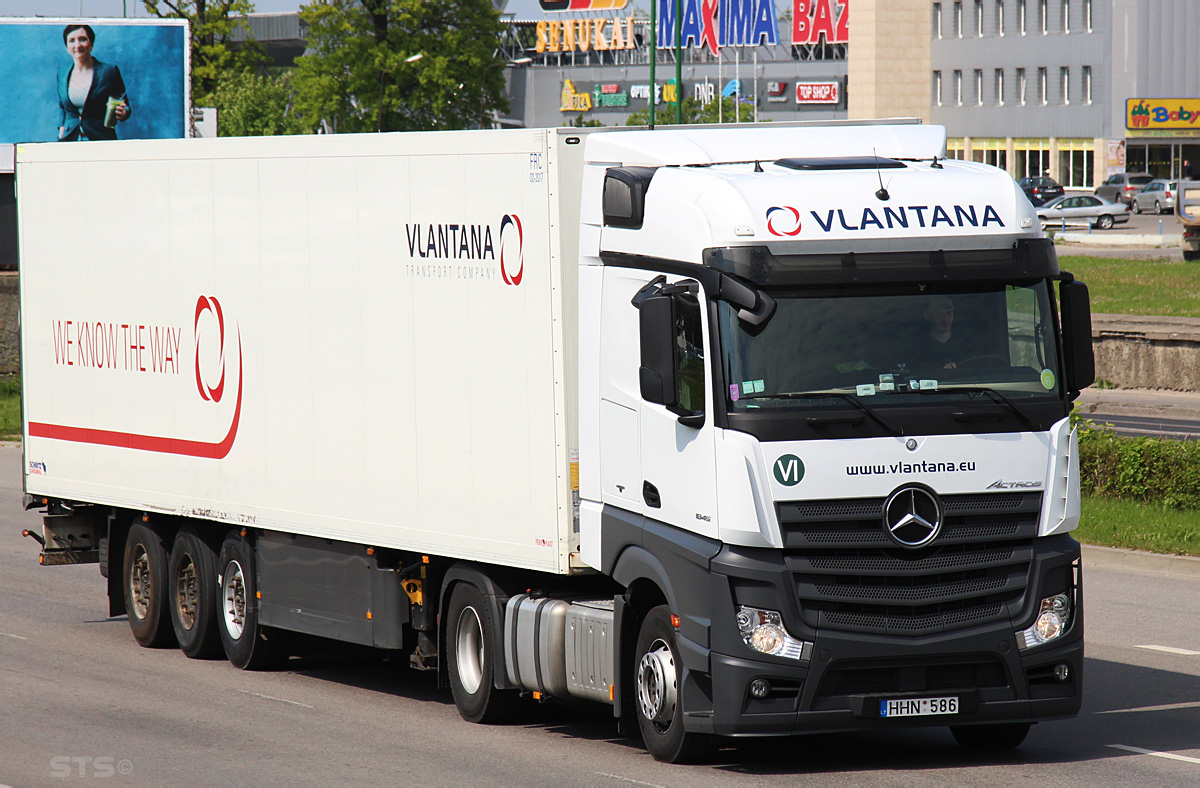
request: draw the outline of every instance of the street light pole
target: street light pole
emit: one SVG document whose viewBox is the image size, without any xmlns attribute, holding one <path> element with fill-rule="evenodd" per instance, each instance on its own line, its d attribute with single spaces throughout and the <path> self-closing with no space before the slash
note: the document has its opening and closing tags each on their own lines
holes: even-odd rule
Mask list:
<svg viewBox="0 0 1200 788">
<path fill-rule="evenodd" d="M 656 76 L 657 42 L 657 9 L 659 0 L 651 0 L 650 37 L 650 50 L 649 73 L 650 86 L 649 105 L 649 129 L 653 130 L 655 125 L 656 101 Z"/>
</svg>

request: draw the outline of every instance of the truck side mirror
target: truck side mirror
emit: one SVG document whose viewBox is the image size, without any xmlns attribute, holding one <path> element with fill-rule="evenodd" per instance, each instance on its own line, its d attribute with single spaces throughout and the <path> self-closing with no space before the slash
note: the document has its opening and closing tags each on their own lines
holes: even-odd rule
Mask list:
<svg viewBox="0 0 1200 788">
<path fill-rule="evenodd" d="M 657 295 L 644 299 L 640 305 L 639 316 L 641 365 L 639 371 L 640 392 L 643 399 L 649 402 L 670 407 L 675 405 L 678 388 L 677 374 L 678 366 L 675 356 L 675 340 L 676 328 L 675 299 L 669 295 Z"/>
<path fill-rule="evenodd" d="M 1095 367 L 1092 338 L 1088 287 L 1080 281 L 1061 282 L 1060 289 L 1060 300 L 1064 349 L 1066 353 L 1064 364 L 1067 391 L 1078 392 L 1095 382 Z"/>
</svg>

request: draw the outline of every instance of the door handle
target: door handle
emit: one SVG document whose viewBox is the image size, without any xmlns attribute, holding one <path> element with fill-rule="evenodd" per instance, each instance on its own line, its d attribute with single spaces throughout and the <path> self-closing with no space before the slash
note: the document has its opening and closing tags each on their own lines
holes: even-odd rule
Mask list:
<svg viewBox="0 0 1200 788">
<path fill-rule="evenodd" d="M 642 492 L 643 498 L 647 506 L 654 508 L 661 508 L 661 500 L 659 492 L 655 486 L 648 481 L 644 481 Z"/>
</svg>

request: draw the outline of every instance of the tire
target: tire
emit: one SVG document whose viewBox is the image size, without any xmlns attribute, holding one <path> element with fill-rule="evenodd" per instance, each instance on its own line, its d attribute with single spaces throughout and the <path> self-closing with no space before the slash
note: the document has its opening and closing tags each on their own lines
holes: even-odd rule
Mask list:
<svg viewBox="0 0 1200 788">
<path fill-rule="evenodd" d="M 258 622 L 258 606 L 252 548 L 234 531 L 223 541 L 217 563 L 217 628 L 226 657 L 235 667 L 245 670 L 264 670 L 275 666 L 286 657 L 286 632 L 261 626 Z"/>
<path fill-rule="evenodd" d="M 217 553 L 192 527 L 187 526 L 177 534 L 171 551 L 169 567 L 169 605 L 175 638 L 184 654 L 190 658 L 205 659 L 219 657 L 222 652 L 220 637 L 217 631 Z"/>
<path fill-rule="evenodd" d="M 635 659 L 634 703 L 638 726 L 647 750 L 657 760 L 670 763 L 689 763 L 697 760 L 709 749 L 710 735 L 684 731 L 682 705 L 679 701 L 679 689 L 682 665 L 669 610 L 666 606 L 658 606 L 651 610 L 642 622 L 637 641 Z"/>
<path fill-rule="evenodd" d="M 1156 201 L 1155 203 L 1154 212 L 1157 215 L 1163 215 L 1163 210 L 1160 202 Z"/>
<path fill-rule="evenodd" d="M 1136 199 L 1132 201 L 1132 210 L 1134 214 L 1141 214 L 1140 203 Z"/>
<path fill-rule="evenodd" d="M 122 581 L 125 607 L 132 632 L 139 645 L 149 648 L 162 648 L 174 645 L 174 635 L 169 612 L 168 555 L 162 536 L 147 525 L 137 523 L 130 528 L 125 546 Z"/>
<path fill-rule="evenodd" d="M 447 611 L 445 637 L 447 670 L 456 707 L 464 720 L 474 723 L 493 724 L 507 721 L 515 715 L 520 703 L 519 693 L 515 690 L 501 690 L 494 686 L 494 673 L 498 664 L 494 646 L 494 632 L 499 623 L 492 620 L 491 610 L 479 589 L 469 583 L 461 582 L 453 586 Z"/>
<path fill-rule="evenodd" d="M 1114 218 L 1110 215 L 1102 215 L 1097 220 L 1097 227 L 1103 230 L 1107 230 L 1112 228 L 1114 224 Z"/>
<path fill-rule="evenodd" d="M 1183 260 L 1191 262 L 1192 261 L 1200 260 L 1200 250 L 1186 250 L 1186 249 L 1182 251 Z"/>
<path fill-rule="evenodd" d="M 950 726 L 950 731 L 958 743 L 965 748 L 975 750 L 993 751 L 1013 749 L 1017 747 L 1024 741 L 1031 727 L 1031 723 L 1005 723 L 1001 724 L 966 726 Z"/>
</svg>

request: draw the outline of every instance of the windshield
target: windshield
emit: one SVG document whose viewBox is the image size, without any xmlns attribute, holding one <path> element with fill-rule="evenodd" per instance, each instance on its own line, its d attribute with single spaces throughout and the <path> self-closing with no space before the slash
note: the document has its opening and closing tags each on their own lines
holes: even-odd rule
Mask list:
<svg viewBox="0 0 1200 788">
<path fill-rule="evenodd" d="M 1013 402 L 1058 396 L 1060 374 L 1047 283 L 1043 280 L 1032 284 L 993 285 L 941 290 L 918 284 L 877 287 L 844 287 L 772 293 L 778 302 L 777 313 L 756 337 L 739 325 L 735 309 L 724 302 L 719 307 L 719 329 L 730 413 L 762 409 L 810 408 L 824 404 L 845 407 L 847 397 L 868 406 L 914 402 L 931 394 L 959 391 L 962 396 L 978 396 L 982 390 Z"/>
</svg>

